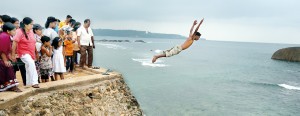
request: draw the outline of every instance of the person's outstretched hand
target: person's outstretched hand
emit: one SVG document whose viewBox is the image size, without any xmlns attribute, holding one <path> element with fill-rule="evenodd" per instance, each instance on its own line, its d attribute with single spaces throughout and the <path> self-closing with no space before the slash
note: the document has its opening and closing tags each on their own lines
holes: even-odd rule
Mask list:
<svg viewBox="0 0 300 116">
<path fill-rule="evenodd" d="M 203 23 L 204 19 L 204 18 L 200 21 L 200 25 Z"/>
<path fill-rule="evenodd" d="M 196 25 L 197 24 L 197 20 L 196 19 L 193 23 L 193 25 Z"/>
</svg>

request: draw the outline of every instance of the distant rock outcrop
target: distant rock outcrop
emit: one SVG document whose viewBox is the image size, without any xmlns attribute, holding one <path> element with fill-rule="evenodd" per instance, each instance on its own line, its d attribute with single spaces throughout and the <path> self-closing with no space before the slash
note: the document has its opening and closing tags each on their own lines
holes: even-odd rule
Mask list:
<svg viewBox="0 0 300 116">
<path fill-rule="evenodd" d="M 145 41 L 141 40 L 135 40 L 135 42 L 146 43 Z"/>
<path fill-rule="evenodd" d="M 100 40 L 94 40 L 97 42 L 132 42 L 129 40 L 109 40 L 104 39 Z M 135 40 L 134 42 L 147 43 L 143 40 Z"/>
<path fill-rule="evenodd" d="M 97 42 L 131 42 L 128 40 L 108 40 L 105 39 L 101 40 L 94 40 Z"/>
<path fill-rule="evenodd" d="M 296 62 L 300 62 L 300 47 L 291 47 L 289 48 L 284 48 L 277 51 L 273 54 L 272 59 L 281 60 Z"/>
</svg>

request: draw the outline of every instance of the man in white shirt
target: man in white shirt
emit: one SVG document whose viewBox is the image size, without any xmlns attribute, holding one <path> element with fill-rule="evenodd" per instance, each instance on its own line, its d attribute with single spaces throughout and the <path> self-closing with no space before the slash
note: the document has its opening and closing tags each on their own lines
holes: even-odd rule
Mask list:
<svg viewBox="0 0 300 116">
<path fill-rule="evenodd" d="M 77 31 L 78 43 L 78 47 L 79 45 L 81 55 L 80 60 L 80 67 L 84 68 L 84 64 L 86 64 L 86 51 L 88 54 L 88 62 L 87 66 L 90 68 L 92 68 L 93 56 L 93 48 L 95 49 L 93 33 L 91 28 L 90 27 L 90 19 L 86 19 L 85 21 L 84 19 L 84 25 L 80 27 Z"/>
</svg>

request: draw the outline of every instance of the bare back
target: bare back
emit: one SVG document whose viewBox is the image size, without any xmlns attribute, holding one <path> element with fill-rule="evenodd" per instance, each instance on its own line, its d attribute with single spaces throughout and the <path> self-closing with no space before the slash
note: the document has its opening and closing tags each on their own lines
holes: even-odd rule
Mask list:
<svg viewBox="0 0 300 116">
<path fill-rule="evenodd" d="M 198 30 L 200 26 L 204 20 L 204 17 L 200 22 L 198 26 L 197 26 L 195 30 L 194 29 L 194 27 L 197 23 L 197 20 L 195 20 L 190 30 L 190 32 L 189 36 L 185 42 L 181 45 L 183 51 L 184 50 L 188 48 L 193 44 L 195 35 L 196 35 L 196 33 Z M 193 29 L 194 31 L 193 33 Z"/>
<path fill-rule="evenodd" d="M 183 51 L 184 50 L 188 48 L 193 44 L 194 40 L 193 41 L 192 37 L 188 37 L 186 41 L 181 45 Z"/>
</svg>

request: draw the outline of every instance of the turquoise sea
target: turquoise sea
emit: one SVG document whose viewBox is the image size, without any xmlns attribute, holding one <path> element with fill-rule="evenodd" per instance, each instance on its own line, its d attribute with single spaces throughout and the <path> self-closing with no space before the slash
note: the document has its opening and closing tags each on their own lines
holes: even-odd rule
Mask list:
<svg viewBox="0 0 300 116">
<path fill-rule="evenodd" d="M 300 45 L 284 44 L 254 43 L 232 42 L 227 42 L 203 40 L 196 41 L 188 50 L 182 52 L 178 55 L 173 57 L 160 59 L 156 64 L 150 63 L 153 55 L 182 43 L 185 39 L 166 39 L 144 38 L 126 38 L 114 37 L 96 36 L 96 40 L 102 39 L 113 40 L 130 40 L 130 43 L 119 43 L 97 42 L 94 52 L 94 64 L 98 66 L 111 69 L 122 73 L 133 94 L 137 99 L 146 115 L 151 116 L 246 116 L 296 116 L 300 114 L 300 63 L 280 61 L 271 59 L 272 54 L 278 49 L 286 47 L 298 46 Z M 143 40 L 147 43 L 142 43 L 132 42 L 136 40 Z"/>
</svg>

